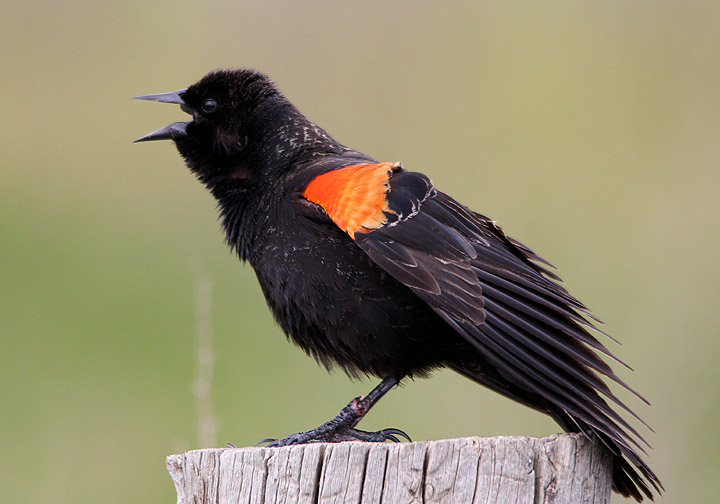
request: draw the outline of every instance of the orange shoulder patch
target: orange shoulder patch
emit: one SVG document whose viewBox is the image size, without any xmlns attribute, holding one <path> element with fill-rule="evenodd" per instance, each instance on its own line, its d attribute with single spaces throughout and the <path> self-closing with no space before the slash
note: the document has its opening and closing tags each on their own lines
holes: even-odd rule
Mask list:
<svg viewBox="0 0 720 504">
<path fill-rule="evenodd" d="M 388 206 L 387 195 L 389 188 L 389 180 L 392 173 L 400 168 L 400 163 L 384 163 L 353 165 L 347 166 L 319 175 L 308 184 L 303 193 L 304 198 L 322 207 L 331 219 L 354 240 L 356 232 L 369 232 L 382 226 L 388 220 L 383 212 L 394 213 Z"/>
</svg>

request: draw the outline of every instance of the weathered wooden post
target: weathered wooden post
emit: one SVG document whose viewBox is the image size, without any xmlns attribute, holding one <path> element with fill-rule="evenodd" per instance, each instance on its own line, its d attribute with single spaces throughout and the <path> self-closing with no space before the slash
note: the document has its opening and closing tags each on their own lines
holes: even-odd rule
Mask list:
<svg viewBox="0 0 720 504">
<path fill-rule="evenodd" d="M 197 450 L 167 457 L 167 465 L 178 492 L 178 504 L 297 503 L 339 504 L 470 503 L 486 504 L 529 503 L 607 504 L 610 500 L 611 476 L 611 458 L 602 445 L 575 434 L 559 434 L 544 438 L 521 437 L 467 438 L 395 444 L 360 443 L 312 444 L 280 448 L 249 448 Z"/>
</svg>

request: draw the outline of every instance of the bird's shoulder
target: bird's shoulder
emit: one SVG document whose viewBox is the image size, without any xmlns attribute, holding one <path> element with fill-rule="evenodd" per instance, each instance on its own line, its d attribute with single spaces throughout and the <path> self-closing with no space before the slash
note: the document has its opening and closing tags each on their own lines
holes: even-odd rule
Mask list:
<svg viewBox="0 0 720 504">
<path fill-rule="evenodd" d="M 417 242 L 415 248 L 430 249 L 435 242 L 460 258 L 475 256 L 473 243 L 489 246 L 488 239 L 492 238 L 498 244 L 515 249 L 520 257 L 527 257 L 531 251 L 506 236 L 495 221 L 473 211 L 435 188 L 429 177 L 422 173 L 405 170 L 400 162 L 379 162 L 369 159 L 358 160 L 316 162 L 304 168 L 295 178 L 293 195 L 298 211 L 305 216 L 331 222 L 356 242 L 392 235 L 396 238 L 415 234 L 420 240 L 434 235 L 435 240 Z"/>
<path fill-rule="evenodd" d="M 302 189 L 299 195 L 306 207 L 316 207 L 354 240 L 359 233 L 367 233 L 409 218 L 418 210 L 422 202 L 433 194 L 434 190 L 429 179 L 422 174 L 403 171 L 401 163 L 379 162 L 364 162 L 351 164 L 324 171 L 312 177 Z"/>
</svg>

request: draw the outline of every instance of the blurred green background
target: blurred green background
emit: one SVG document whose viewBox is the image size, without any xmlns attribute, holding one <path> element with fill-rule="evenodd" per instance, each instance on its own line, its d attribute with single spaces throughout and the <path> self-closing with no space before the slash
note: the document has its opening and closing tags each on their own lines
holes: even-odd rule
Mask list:
<svg viewBox="0 0 720 504">
<path fill-rule="evenodd" d="M 719 502 L 717 476 L 720 469 L 720 166 L 720 3 L 716 1 L 442 2 L 58 2 L 9 0 L 0 5 L 2 95 L 0 197 L 0 480 L 5 503 L 173 503 L 176 495 L 163 463 L 166 454 L 231 441 L 241 446 L 315 426 L 335 414 L 353 396 L 368 392 L 376 380 L 353 383 L 339 372 L 330 375 L 285 340 L 266 308 L 252 271 L 238 262 L 223 245 L 212 199 L 187 171 L 171 143 L 131 144 L 133 139 L 185 116 L 176 107 L 129 100 L 131 96 L 186 87 L 216 67 L 252 66 L 269 74 L 301 110 L 344 142 L 381 160 L 402 161 L 406 168 L 427 173 L 439 188 L 497 221 L 511 234 L 554 262 L 572 292 L 590 306 L 623 345 L 608 345 L 636 370 L 618 372 L 652 401 L 652 408 L 623 395 L 656 430 L 648 460 L 668 488 L 664 502 Z M 363 423 L 365 429 L 400 426 L 418 440 L 475 435 L 546 435 L 557 431 L 553 422 L 497 396 L 447 371 L 392 392 Z M 204 278 L 212 284 L 211 319 L 215 357 L 208 407 L 218 429 L 200 427 L 194 392 L 198 314 L 193 293 Z"/>
</svg>

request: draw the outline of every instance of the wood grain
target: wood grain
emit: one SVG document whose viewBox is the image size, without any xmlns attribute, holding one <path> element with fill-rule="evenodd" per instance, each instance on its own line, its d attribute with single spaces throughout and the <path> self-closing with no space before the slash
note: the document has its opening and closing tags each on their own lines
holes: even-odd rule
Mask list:
<svg viewBox="0 0 720 504">
<path fill-rule="evenodd" d="M 544 438 L 519 437 L 467 438 L 395 444 L 380 444 L 353 442 L 333 444 L 320 443 L 279 448 L 239 448 L 197 450 L 167 457 L 167 466 L 178 493 L 178 504 L 298 503 L 315 504 L 429 504 L 433 503 L 484 504 L 563 504 L 607 504 L 610 500 L 611 458 L 602 446 L 576 434 L 559 434 Z"/>
</svg>

